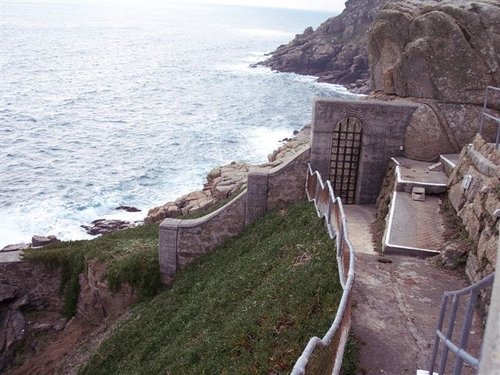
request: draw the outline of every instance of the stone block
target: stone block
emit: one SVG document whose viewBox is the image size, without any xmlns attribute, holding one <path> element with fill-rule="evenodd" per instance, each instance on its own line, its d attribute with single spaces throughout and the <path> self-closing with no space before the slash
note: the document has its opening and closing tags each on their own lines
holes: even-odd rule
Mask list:
<svg viewBox="0 0 500 375">
<path fill-rule="evenodd" d="M 465 204 L 463 208 L 458 212 L 459 217 L 461 218 L 463 223 L 469 234 L 476 244 L 478 242 L 480 233 L 482 229 L 480 220 L 475 214 L 471 204 Z"/>
<path fill-rule="evenodd" d="M 464 190 L 461 185 L 461 183 L 458 183 L 451 186 L 448 193 L 448 197 L 453 207 L 457 212 L 461 210 L 466 200 L 465 197 Z"/>
</svg>

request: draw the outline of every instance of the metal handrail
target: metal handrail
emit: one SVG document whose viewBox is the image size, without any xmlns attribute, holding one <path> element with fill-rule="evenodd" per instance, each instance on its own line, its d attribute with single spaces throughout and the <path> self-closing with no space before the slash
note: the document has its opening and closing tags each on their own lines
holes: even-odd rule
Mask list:
<svg viewBox="0 0 500 375">
<path fill-rule="evenodd" d="M 467 352 L 467 345 L 473 317 L 474 310 L 480 291 L 492 285 L 494 280 L 495 273 L 492 273 L 475 284 L 460 290 L 443 293 L 443 298 L 440 313 L 436 330 L 436 336 L 431 357 L 429 374 L 433 374 L 434 369 L 440 342 L 444 344 L 439 367 L 438 374 L 443 374 L 445 370 L 450 349 L 457 357 L 454 368 L 453 375 L 460 375 L 464 362 L 476 369 L 479 369 L 479 359 Z M 460 297 L 469 295 L 468 302 L 461 333 L 459 343 L 452 342 L 452 337 L 456 321 L 459 302 Z M 446 333 L 443 332 L 443 324 L 445 319 L 446 311 L 451 298 L 451 308 Z"/>
<path fill-rule="evenodd" d="M 484 121 L 485 117 L 492 120 L 496 121 L 497 125 L 497 131 L 496 135 L 495 148 L 497 149 L 499 148 L 500 140 L 500 117 L 490 115 L 486 110 L 488 109 L 489 90 L 496 91 L 500 92 L 500 88 L 495 87 L 491 86 L 487 86 L 485 92 L 485 97 L 482 111 L 481 112 L 480 123 L 480 127 L 479 132 L 482 137 L 483 135 L 484 125 Z"/>
<path fill-rule="evenodd" d="M 336 242 L 336 255 L 339 277 L 343 292 L 333 323 L 323 338 L 312 337 L 301 355 L 297 360 L 290 375 L 319 374 L 328 374 L 339 375 L 341 368 L 343 355 L 351 324 L 351 292 L 354 280 L 354 265 L 355 261 L 354 250 L 348 236 L 347 223 L 341 199 L 335 196 L 330 181 L 323 182 L 322 178 L 318 171 L 313 172 L 309 164 L 306 179 L 306 193 L 308 200 L 314 202 L 317 214 L 321 218 L 325 218 L 325 222 L 330 238 Z"/>
</svg>

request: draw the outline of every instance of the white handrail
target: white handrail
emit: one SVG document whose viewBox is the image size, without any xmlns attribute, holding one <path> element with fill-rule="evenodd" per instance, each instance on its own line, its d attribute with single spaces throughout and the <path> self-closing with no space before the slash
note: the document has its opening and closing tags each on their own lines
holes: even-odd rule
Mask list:
<svg viewBox="0 0 500 375">
<path fill-rule="evenodd" d="M 316 366 L 315 373 L 336 374 L 340 373 L 343 355 L 351 323 L 351 291 L 354 280 L 354 267 L 355 259 L 354 250 L 348 236 L 347 223 L 341 199 L 335 195 L 330 181 L 323 182 L 321 175 L 318 171 L 313 172 L 309 164 L 306 181 L 306 192 L 308 200 L 314 202 L 318 216 L 324 218 L 330 238 L 336 240 L 336 255 L 340 282 L 343 289 L 343 293 L 333 323 L 323 338 L 312 337 L 301 355 L 298 359 L 291 373 L 293 375 L 304 375 L 308 373 L 308 365 L 313 366 L 315 361 L 324 361 Z M 324 205 L 318 205 L 319 196 L 324 196 L 327 191 L 328 199 L 327 210 L 323 212 Z M 323 351 L 325 355 L 312 355 L 317 351 Z M 345 262 L 348 256 L 348 270 L 345 269 Z M 332 225 L 332 215 L 336 223 Z"/>
</svg>

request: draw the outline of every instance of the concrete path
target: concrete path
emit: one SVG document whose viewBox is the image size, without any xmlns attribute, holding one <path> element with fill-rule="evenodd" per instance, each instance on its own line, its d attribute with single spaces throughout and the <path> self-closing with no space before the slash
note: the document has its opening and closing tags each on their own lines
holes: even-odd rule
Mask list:
<svg viewBox="0 0 500 375">
<path fill-rule="evenodd" d="M 443 291 L 461 289 L 467 285 L 464 278 L 434 266 L 430 260 L 395 255 L 382 257 L 373 251 L 369 226 L 374 220 L 375 210 L 373 206 L 344 206 L 347 216 L 349 235 L 356 251 L 356 272 L 354 288 L 353 331 L 358 340 L 359 355 L 358 374 L 384 374 L 393 375 L 416 374 L 417 369 L 426 369 L 431 353 L 435 327 L 437 320 Z M 473 353 L 478 353 L 482 335 L 479 319 L 475 319 L 470 340 L 470 347 Z M 467 368 L 462 374 L 468 374 Z"/>
</svg>

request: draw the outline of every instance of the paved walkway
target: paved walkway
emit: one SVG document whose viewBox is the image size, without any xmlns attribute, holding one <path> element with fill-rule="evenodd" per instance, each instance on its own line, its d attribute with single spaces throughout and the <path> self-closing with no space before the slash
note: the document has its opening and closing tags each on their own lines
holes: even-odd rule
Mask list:
<svg viewBox="0 0 500 375">
<path fill-rule="evenodd" d="M 358 374 L 366 375 L 379 374 L 399 375 L 416 374 L 416 370 L 427 368 L 434 338 L 434 331 L 439 311 L 443 291 L 460 289 L 467 285 L 464 278 L 434 266 L 432 261 L 397 255 L 382 257 L 373 251 L 369 226 L 374 220 L 375 210 L 373 206 L 346 206 L 345 211 L 347 216 L 349 235 L 357 253 L 356 272 L 354 288 L 353 331 L 358 340 L 359 353 Z M 470 340 L 470 349 L 477 354 L 481 339 L 481 331 L 479 319 L 475 319 Z M 468 369 L 462 373 L 468 374 Z"/>
</svg>

